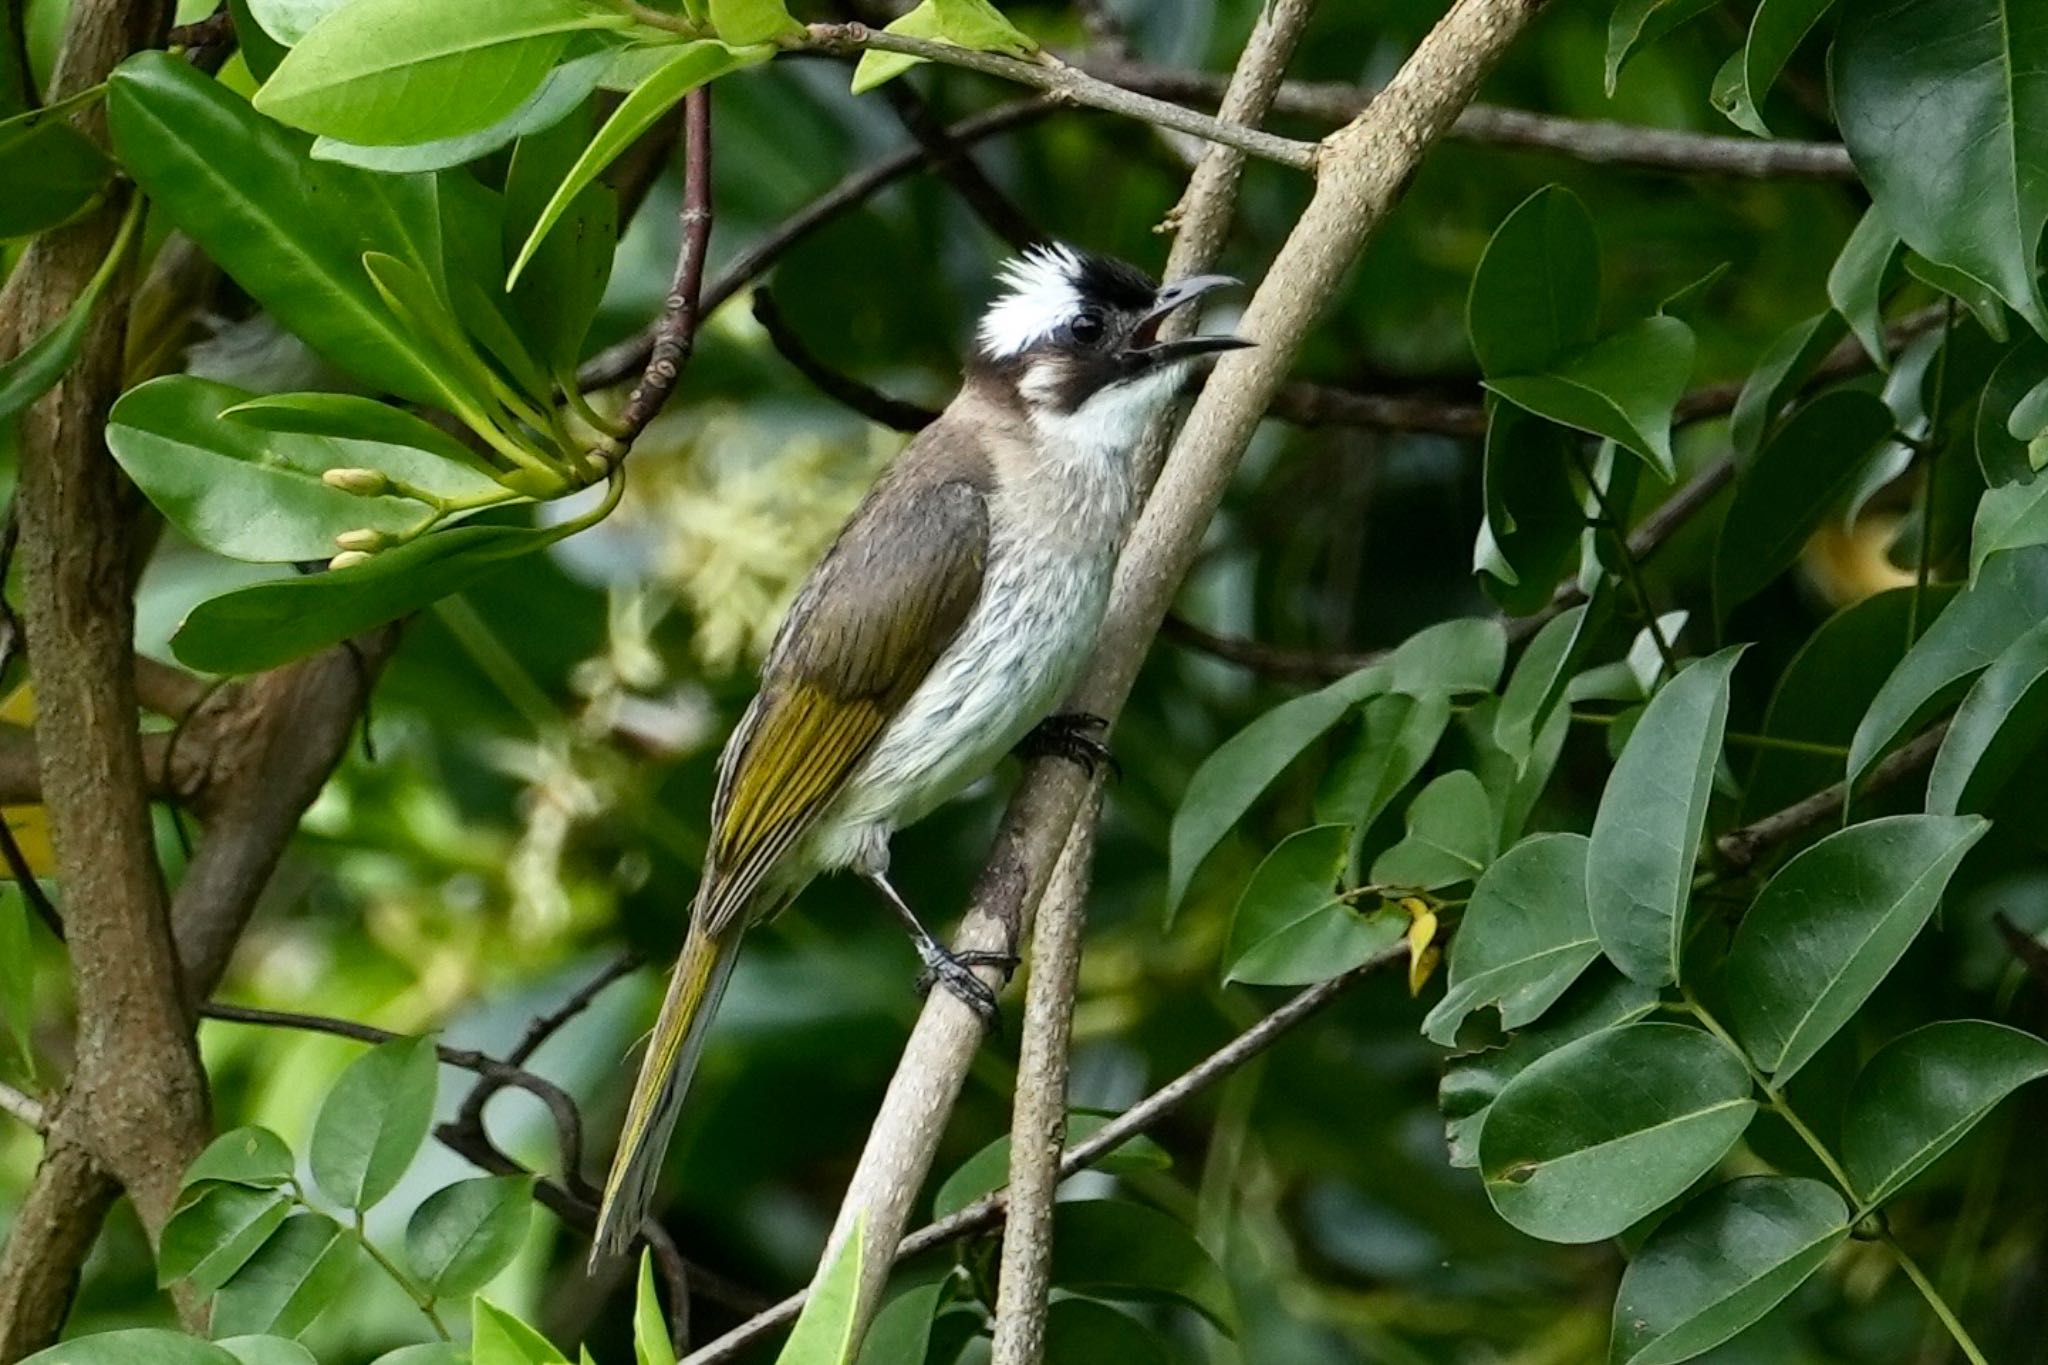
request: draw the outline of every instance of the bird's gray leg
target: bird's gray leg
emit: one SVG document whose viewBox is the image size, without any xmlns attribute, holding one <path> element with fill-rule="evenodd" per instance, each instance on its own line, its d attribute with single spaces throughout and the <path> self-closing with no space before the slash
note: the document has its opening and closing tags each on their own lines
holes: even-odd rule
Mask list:
<svg viewBox="0 0 2048 1365">
<path fill-rule="evenodd" d="M 1106 768 L 1112 778 L 1121 777 L 1121 768 L 1101 735 L 1108 729 L 1108 720 L 1098 715 L 1079 711 L 1054 713 L 1041 721 L 1015 746 L 1019 755 L 1026 758 L 1059 757 L 1078 764 L 1092 778 L 1099 768 Z"/>
<path fill-rule="evenodd" d="M 942 985 L 974 1011 L 987 1024 L 993 1025 L 999 1016 L 995 992 L 970 969 L 976 966 L 997 966 L 1010 973 L 1020 960 L 1013 954 L 974 950 L 955 954 L 943 946 L 925 927 L 881 871 L 868 871 L 863 874 L 882 894 L 905 927 L 925 969 L 919 980 L 920 992 L 928 991 L 933 983 Z"/>
</svg>

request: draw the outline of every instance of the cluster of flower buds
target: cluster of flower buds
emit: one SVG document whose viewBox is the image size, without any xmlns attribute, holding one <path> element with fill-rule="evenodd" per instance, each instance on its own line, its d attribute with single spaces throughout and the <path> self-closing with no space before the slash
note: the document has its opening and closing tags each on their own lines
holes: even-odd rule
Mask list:
<svg viewBox="0 0 2048 1365">
<path fill-rule="evenodd" d="M 374 529 L 364 528 L 342 532 L 334 538 L 340 552 L 329 559 L 330 570 L 340 570 L 364 563 L 387 542 L 388 536 Z M 324 484 L 339 490 L 365 497 L 381 496 L 391 490 L 389 477 L 377 470 L 357 467 L 329 469 L 322 476 Z"/>
</svg>

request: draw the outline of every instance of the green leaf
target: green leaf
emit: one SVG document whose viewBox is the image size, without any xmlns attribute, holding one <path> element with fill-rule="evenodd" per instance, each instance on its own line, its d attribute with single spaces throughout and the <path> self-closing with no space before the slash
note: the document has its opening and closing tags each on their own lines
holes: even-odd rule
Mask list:
<svg viewBox="0 0 2048 1365">
<path fill-rule="evenodd" d="M 948 42 L 977 51 L 998 52 L 1021 57 L 1030 56 L 1038 50 L 1038 44 L 1018 28 L 989 0 L 935 0 L 941 34 Z"/>
<path fill-rule="evenodd" d="M 1219 1267 L 1189 1229 L 1173 1217 L 1143 1205 L 1116 1200 L 1066 1200 L 1054 1205 L 1053 1224 L 1052 1282 L 1056 1287 L 1075 1293 L 1116 1300 L 1180 1302 L 1196 1310 L 1227 1335 L 1236 1335 L 1237 1315 L 1229 1284 Z"/>
<path fill-rule="evenodd" d="M 383 302 L 361 266 L 363 253 L 375 249 L 416 256 L 414 233 L 423 195 L 431 196 L 431 183 L 419 178 L 384 176 L 307 158 L 304 141 L 254 113 L 247 103 L 176 56 L 144 51 L 127 59 L 111 76 L 107 113 L 122 164 L 160 208 L 283 325 L 331 361 L 383 391 L 457 411 L 468 405 L 426 348 Z"/>
<path fill-rule="evenodd" d="M 1609 22 L 1605 61 L 1605 92 L 1610 98 L 1614 95 L 1621 70 L 1633 55 L 1691 19 L 1714 7 L 1716 0 L 1618 0 Z"/>
<path fill-rule="evenodd" d="M 903 1282 L 879 1309 L 865 1336 L 858 1358 L 860 1365 L 897 1365 L 901 1362 L 925 1363 L 933 1334 L 934 1320 L 949 1289 L 953 1270 L 946 1265 L 895 1277 Z"/>
<path fill-rule="evenodd" d="M 479 1177 L 451 1184 L 422 1201 L 406 1227 L 405 1256 L 420 1286 L 436 1298 L 455 1298 L 476 1292 L 508 1265 L 525 1243 L 532 1207 L 533 1177 Z"/>
<path fill-rule="evenodd" d="M 2008 335 L 2003 302 L 1991 287 L 1963 270 L 1929 259 L 1909 249 L 1903 259 L 1907 273 L 1963 304 L 1985 332 L 1996 342 L 2004 343 Z"/>
<path fill-rule="evenodd" d="M 1335 886 L 1349 858 L 1353 832 L 1345 825 L 1320 825 L 1288 836 L 1260 863 L 1239 899 L 1224 954 L 1224 981 L 1261 985 L 1302 985 L 1341 975 L 1395 945 L 1406 928 L 1406 915 L 1363 916 L 1341 898 Z"/>
<path fill-rule="evenodd" d="M 851 79 L 850 90 L 853 95 L 860 95 L 879 86 L 924 62 L 924 58 L 897 53 L 870 50 L 861 55 Z M 884 31 L 904 36 L 943 41 L 944 35 L 937 0 L 921 0 L 918 4 L 884 26 Z"/>
<path fill-rule="evenodd" d="M 219 1182 L 273 1190 L 289 1183 L 295 1172 L 294 1157 L 283 1139 L 267 1128 L 247 1125 L 222 1134 L 211 1142 L 191 1164 L 181 1182 L 180 1190 L 189 1189 L 202 1182 Z"/>
<path fill-rule="evenodd" d="M 670 57 L 640 82 L 619 104 L 582 154 L 578 157 L 542 209 L 514 259 L 506 284 L 514 287 L 541 244 L 581 194 L 612 161 L 691 90 L 729 72 L 766 60 L 775 51 L 771 45 L 737 48 L 711 39 L 679 45 Z"/>
<path fill-rule="evenodd" d="M 1479 880 L 1449 949 L 1447 993 L 1422 1023 L 1422 1034 L 1441 1045 L 1452 1046 L 1461 1025 L 1473 1011 L 1490 1006 L 1498 1009 L 1501 1029 L 1516 1030 L 1539 1019 L 1601 954 L 1585 900 L 1586 839 L 1576 834 L 1538 834 L 1522 841 L 1502 855 Z"/>
<path fill-rule="evenodd" d="M 1989 826 L 1979 818 L 1909 815 L 1872 820 L 1835 832 L 1794 856 L 1768 883 L 1738 927 L 1726 961 L 1725 988 L 1733 1031 L 1756 1065 L 1782 1085 L 1851 1017 L 1891 970 L 1934 911 L 1951 874 Z"/>
<path fill-rule="evenodd" d="M 252 76 L 260 83 L 272 74 L 288 49 L 274 38 L 254 16 L 253 8 L 265 0 L 226 0 L 239 53 Z"/>
<path fill-rule="evenodd" d="M 349 4 L 352 0 L 248 0 L 249 11 L 263 31 L 277 43 L 290 47 L 300 42 L 327 16 Z"/>
<path fill-rule="evenodd" d="M 1590 343 L 1595 336 L 1600 290 L 1599 247 L 1591 216 L 1577 196 L 1561 186 L 1551 185 L 1537 191 L 1514 210 L 1495 231 L 1474 274 L 1467 306 L 1467 324 L 1475 354 L 1488 378 L 1539 373 Z"/>
<path fill-rule="evenodd" d="M 318 1361 L 306 1347 L 288 1338 L 264 1335 L 246 1335 L 229 1338 L 217 1343 L 242 1365 L 318 1365 Z"/>
<path fill-rule="evenodd" d="M 1444 1117 L 1449 1163 L 1455 1167 L 1472 1169 L 1478 1165 L 1478 1142 L 1492 1104 L 1509 1081 L 1544 1056 L 1589 1035 L 1643 1018 L 1659 1006 L 1658 991 L 1621 977 L 1611 967 L 1596 963 L 1550 1010 L 1541 1025 L 1515 1034 L 1504 1044 L 1456 1058 L 1445 1068 L 1437 1099 Z"/>
<path fill-rule="evenodd" d="M 2028 439 L 2010 429 L 2021 402 L 2048 380 L 2048 343 L 2027 334 L 1997 363 L 1981 392 L 1973 426 L 1974 444 L 1978 463 L 1987 484 L 1994 489 L 2006 484 L 2031 481 L 2037 472 Z"/>
<path fill-rule="evenodd" d="M 1494 1102 L 1479 1138 L 1480 1169 L 1489 1198 L 1500 1215 L 1518 1229 L 1547 1241 L 1582 1244 L 1614 1236 L 1675 1198 L 1718 1163 L 1740 1136 L 1756 1110 L 1742 1059 L 1710 1034 L 1673 1023 L 1642 1022 L 1593 1034 L 1544 1056 L 1508 1082 Z"/>
<path fill-rule="evenodd" d="M 1587 891 L 1593 924 L 1605 954 L 1628 975 L 1649 985 L 1664 985 L 1677 979 L 1691 882 L 1729 705 L 1730 675 L 1744 648 L 1738 645 L 1687 667 L 1653 698 L 1628 740 L 1603 793 L 1592 829 L 1587 866 Z"/>
<path fill-rule="evenodd" d="M 1846 778 L 1853 786 L 1899 739 L 1954 699 L 1962 684 L 1989 664 L 2048 613 L 2048 547 L 2033 547 L 1989 555 L 1971 584 L 1942 611 L 1886 680 L 1860 722 L 1851 743 Z"/>
<path fill-rule="evenodd" d="M 1328 770 L 1316 803 L 1317 820 L 1360 830 L 1370 825 L 1421 771 L 1450 723 L 1452 708 L 1450 697 L 1440 694 L 1417 697 L 1402 692 L 1370 698 L 1359 708 L 1359 736 Z"/>
<path fill-rule="evenodd" d="M 1656 316 L 1642 320 L 1585 349 L 1559 360 L 1549 373 L 1487 378 L 1486 386 L 1513 404 L 1562 424 L 1612 440 L 1642 457 L 1667 483 L 1676 477 L 1669 436 L 1672 416 L 1691 373 L 1695 345 L 1690 328 L 1674 317 Z"/>
<path fill-rule="evenodd" d="M 569 59 L 548 72 L 530 96 L 511 112 L 483 129 L 459 136 L 396 146 L 363 145 L 325 136 L 316 138 L 311 149 L 312 158 L 390 173 L 430 172 L 461 166 L 497 151 L 516 139 L 557 126 L 590 96 L 618 54 L 608 48 Z"/>
<path fill-rule="evenodd" d="M 1388 689 L 1389 670 L 1376 666 L 1356 672 L 1316 692 L 1290 700 L 1264 714 L 1211 753 L 1197 769 L 1174 816 L 1169 836 L 1169 881 L 1165 907 L 1169 917 L 1179 905 L 1202 862 L 1280 773 L 1359 701 Z"/>
<path fill-rule="evenodd" d="M 1891 1199 L 1960 1140 L 2016 1088 L 2048 1075 L 2048 1042 L 2004 1025 L 1978 1020 L 1945 1020 L 1926 1025 L 1891 1041 L 1867 1062 L 1850 1092 L 1842 1127 L 1842 1162 L 1864 1208 L 1876 1208 Z"/>
<path fill-rule="evenodd" d="M 1608 614 L 1589 603 L 1568 609 L 1546 623 L 1528 643 L 1503 694 L 1493 730 L 1495 742 L 1520 767 L 1526 768 L 1538 737 L 1564 697 L 1570 677 L 1578 668 Z M 1605 599 L 1595 598 L 1604 607 Z"/>
<path fill-rule="evenodd" d="M 1499 620 L 1481 617 L 1460 617 L 1438 623 L 1415 633 L 1394 649 L 1389 660 L 1389 690 L 1419 697 L 1490 692 L 1498 682 L 1505 663 L 1506 635 Z"/>
<path fill-rule="evenodd" d="M 1847 495 L 1872 456 L 1894 433 L 1893 415 L 1881 399 L 1869 392 L 1841 389 L 1820 396 L 1793 414 L 1740 474 L 1732 501 L 1720 529 L 1714 553 L 1714 599 L 1717 618 L 1724 622 L 1733 608 L 1764 588 L 1797 559 L 1805 543 Z"/>
<path fill-rule="evenodd" d="M 378 1358 L 372 1365 L 472 1365 L 471 1356 L 448 1342 L 432 1342 L 402 1347 Z"/>
<path fill-rule="evenodd" d="M 1985 813 L 2007 784 L 2035 754 L 2048 730 L 2048 621 L 2024 633 L 1981 674 L 1966 695 L 1941 744 L 1928 779 L 1926 810 L 1931 814 Z"/>
<path fill-rule="evenodd" d="M 770 42 L 785 35 L 801 32 L 801 26 L 791 16 L 783 0 L 710 0 L 709 7 L 712 25 L 722 41 L 736 47 Z"/>
<path fill-rule="evenodd" d="M 1460 769 L 1437 776 L 1412 800 L 1405 814 L 1405 836 L 1373 861 L 1371 880 L 1380 885 L 1431 890 L 1478 878 L 1492 861 L 1496 851 L 1497 830 L 1494 810 L 1483 785 L 1472 771 Z"/>
<path fill-rule="evenodd" d="M 617 242 L 618 197 L 609 187 L 592 182 L 571 199 L 557 229 L 546 234 L 508 300 L 523 335 L 531 340 L 550 373 L 563 373 L 575 367 L 609 279 Z M 580 117 L 566 120 L 546 133 L 520 139 L 507 172 L 501 249 L 506 257 L 519 250 L 583 146 L 588 120 Z"/>
<path fill-rule="evenodd" d="M 566 1358 L 538 1332 L 511 1314 L 480 1298 L 472 1300 L 471 1365 L 567 1365 Z"/>
<path fill-rule="evenodd" d="M 0 365 L 0 424 L 4 424 L 54 386 L 77 360 L 88 327 L 99 300 L 126 256 L 128 243 L 141 216 L 132 208 L 105 259 L 58 323 Z"/>
<path fill-rule="evenodd" d="M 987 1144 L 961 1165 L 943 1183 L 934 1198 L 934 1218 L 946 1218 L 1007 1184 L 1011 1153 L 1011 1138 L 1006 1134 Z M 1119 1175 L 1164 1170 L 1171 1166 L 1171 1156 L 1152 1139 L 1139 1134 L 1119 1144 L 1090 1165 L 1090 1170 Z M 1063 1146 L 1069 1148 L 1094 1136 L 1117 1115 L 1106 1111 L 1076 1109 L 1066 1115 Z"/>
<path fill-rule="evenodd" d="M 2036 255 L 2048 206 L 2048 103 L 2036 98 L 2027 77 L 2048 65 L 2048 28 L 2021 20 L 2020 8 L 2004 0 L 1854 0 L 1845 7 L 1830 59 L 1837 122 L 1861 177 L 1884 214 L 1911 248 L 1994 289 L 2041 333 L 2048 334 L 2048 315 L 2036 276 Z"/>
<path fill-rule="evenodd" d="M 1843 320 L 1834 313 L 1822 313 L 1795 325 L 1775 339 L 1745 383 L 1730 417 L 1730 437 L 1739 465 L 1754 456 L 1783 410 L 1847 333 Z"/>
<path fill-rule="evenodd" d="M 1614 1307 L 1611 1365 L 1676 1365 L 1717 1346 L 1761 1318 L 1808 1279 L 1849 1234 L 1848 1210 L 1835 1190 L 1816 1180 L 1757 1176 L 1731 1181 L 1701 1195 L 1652 1233 L 1625 1272 Z"/>
<path fill-rule="evenodd" d="M 2023 483 L 2009 483 L 1984 491 L 1977 506 L 1971 533 L 1972 577 L 1980 577 L 1986 560 L 2003 551 L 2024 550 L 2048 543 L 2048 479 L 2032 479 Z M 2027 448 L 2021 447 L 2018 452 L 2020 459 L 2031 461 Z"/>
<path fill-rule="evenodd" d="M 437 1095 L 438 1059 L 431 1038 L 396 1038 L 367 1051 L 344 1070 L 320 1106 L 309 1147 L 310 1171 L 323 1192 L 345 1207 L 361 1212 L 375 1205 L 395 1187 L 427 1136 Z"/>
<path fill-rule="evenodd" d="M 23 1359 L 19 1365 L 239 1365 L 236 1358 L 220 1346 L 177 1332 L 159 1329 L 130 1329 L 94 1334 L 45 1349 Z"/>
<path fill-rule="evenodd" d="M 777 1365 L 847 1365 L 853 1359 L 859 1322 L 859 1290 L 865 1246 L 865 1211 L 857 1215 L 850 1234 L 842 1241 L 813 1284 L 810 1295 L 777 1360 Z"/>
<path fill-rule="evenodd" d="M 0 183 L 9 187 L 6 196 L 0 196 L 0 239 L 32 235 L 70 220 L 92 203 L 106 186 L 112 169 L 108 159 L 92 142 L 69 125 L 66 109 L 43 109 L 0 120 Z"/>
<path fill-rule="evenodd" d="M 461 526 L 422 537 L 344 569 L 258 583 L 202 602 L 189 613 L 170 643 L 179 660 L 195 670 L 228 674 L 255 673 L 288 662 L 399 618 L 464 587 L 505 561 L 541 550 L 576 529 L 572 522 L 544 530 L 504 525 Z"/>
<path fill-rule="evenodd" d="M 126 473 L 164 516 L 191 540 L 228 557 L 254 562 L 287 563 L 328 558 L 337 551 L 336 536 L 359 528 L 397 536 L 417 529 L 431 514 L 423 503 L 391 495 L 366 497 L 327 485 L 321 476 L 331 468 L 383 468 L 386 446 L 308 434 L 272 432 L 222 418 L 221 413 L 250 396 L 240 389 L 182 375 L 156 379 L 124 394 L 109 414 L 107 444 Z"/>
<path fill-rule="evenodd" d="M 197 1294 L 210 1296 L 234 1276 L 287 1218 L 293 1201 L 280 1193 L 232 1184 L 209 1184 L 190 1191 L 164 1226 L 157 1253 L 158 1284 L 163 1287 L 189 1278 Z"/>
<path fill-rule="evenodd" d="M 1737 126 L 1761 138 L 1773 137 L 1760 112 L 1762 100 L 1802 41 L 1836 0 L 1763 0 L 1753 15 L 1745 46 L 1732 64 L 1734 76 L 1727 91 L 1716 90 L 1714 103 Z"/>
<path fill-rule="evenodd" d="M 487 465 L 476 452 L 431 424 L 394 405 L 347 394 L 310 392 L 254 395 L 245 394 L 219 414 L 230 423 L 262 431 L 330 437 L 361 457 L 361 464 L 450 501 L 484 498 L 502 489 Z M 213 386 L 234 393 L 226 386 Z"/>
<path fill-rule="evenodd" d="M 354 0 L 323 18 L 296 44 L 254 98 L 255 109 L 281 122 L 352 143 L 375 145 L 414 144 L 461 136 L 483 130 L 524 106 L 562 54 L 573 31 L 629 26 L 625 15 L 575 0 L 506 0 L 483 6 L 460 0 Z"/>
<path fill-rule="evenodd" d="M 1088 1299 L 1069 1297 L 1052 1301 L 1045 1316 L 1044 1365 L 1170 1365 L 1171 1360 L 1163 1336 L 1122 1311 Z"/>
<path fill-rule="evenodd" d="M 673 1343 L 655 1289 L 651 1252 L 643 1250 L 638 1269 L 633 1327 L 635 1365 L 676 1365 L 677 1359 Z"/>
<path fill-rule="evenodd" d="M 1580 435 L 1489 395 L 1483 469 L 1485 517 L 1475 549 L 1474 571 L 1484 574 L 1487 592 L 1511 615 L 1527 615 L 1547 606 L 1557 584 L 1572 568 L 1587 521 L 1570 475 Z"/>
<path fill-rule="evenodd" d="M 1867 209 L 1831 267 L 1826 281 L 1830 304 L 1880 370 L 1889 368 L 1883 330 L 1882 305 L 1889 277 L 1901 243 L 1877 207 Z"/>
<path fill-rule="evenodd" d="M 339 1224 L 322 1213 L 297 1213 L 286 1220 L 216 1296 L 211 1325 L 216 1334 L 224 1336 L 270 1333 L 290 1337 L 300 1337 L 342 1294 L 353 1277 L 359 1257 L 357 1243 Z"/>
<path fill-rule="evenodd" d="M 25 1070 L 34 1073 L 32 1029 L 34 1017 L 34 965 L 27 903 L 18 886 L 10 885 L 0 889 L 0 1026 L 13 1038 Z"/>
</svg>

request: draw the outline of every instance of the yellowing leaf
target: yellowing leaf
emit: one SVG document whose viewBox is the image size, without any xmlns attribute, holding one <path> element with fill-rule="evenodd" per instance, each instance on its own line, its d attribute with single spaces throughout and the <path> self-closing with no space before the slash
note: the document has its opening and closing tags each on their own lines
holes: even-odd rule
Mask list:
<svg viewBox="0 0 2048 1365">
<path fill-rule="evenodd" d="M 1400 905 L 1412 918 L 1406 937 L 1409 954 L 1409 988 L 1412 996 L 1419 995 L 1441 958 L 1441 948 L 1434 943 L 1439 926 L 1438 916 L 1428 904 L 1416 897 L 1402 899 Z"/>
<path fill-rule="evenodd" d="M 46 809 L 38 804 L 0 807 L 0 818 L 4 818 L 31 872 L 39 876 L 53 875 L 56 869 L 56 860 L 49 833 Z M 0 864 L 0 878 L 13 880 L 13 870 Z"/>
<path fill-rule="evenodd" d="M 0 701 L 0 721 L 25 728 L 33 725 L 37 714 L 32 684 L 24 681 Z"/>
</svg>

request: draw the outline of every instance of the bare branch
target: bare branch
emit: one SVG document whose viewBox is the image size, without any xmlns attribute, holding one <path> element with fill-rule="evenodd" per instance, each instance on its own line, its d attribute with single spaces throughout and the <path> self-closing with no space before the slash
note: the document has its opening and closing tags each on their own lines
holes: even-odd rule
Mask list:
<svg viewBox="0 0 2048 1365">
<path fill-rule="evenodd" d="M 44 1107 L 40 1101 L 10 1086 L 0 1083 L 0 1113 L 6 1113 L 39 1133 L 47 1131 L 48 1118 Z"/>
<path fill-rule="evenodd" d="M 1716 852 L 1731 871 L 1747 872 L 1765 852 L 1792 841 L 1838 819 L 1851 793 L 1848 782 L 1839 782 L 1759 820 L 1721 836 L 1715 842 Z M 1875 764 L 1859 788 L 1866 796 L 1892 787 L 1931 764 L 1949 727 L 1944 721 L 1923 732 Z"/>
<path fill-rule="evenodd" d="M 1374 971 L 1405 959 L 1406 947 L 1402 944 L 1343 975 L 1301 991 L 1230 1042 L 1069 1149 L 1060 1158 L 1058 1173 L 1062 1180 L 1085 1169 L 1118 1146 L 1153 1128 L 1193 1097 L 1258 1056 Z M 905 1237 L 897 1251 L 896 1260 L 906 1259 L 1000 1225 L 1007 1216 L 1008 1193 L 998 1191 Z M 717 1365 L 735 1359 L 761 1338 L 795 1321 L 808 1297 L 808 1289 L 782 1300 L 689 1356 L 682 1365 Z"/>
<path fill-rule="evenodd" d="M 1041 233 L 1016 204 L 993 183 L 971 157 L 967 143 L 952 136 L 908 81 L 898 80 L 883 86 L 883 96 L 926 156 L 929 163 L 991 231 L 1011 247 L 1019 250 L 1043 238 Z"/>
<path fill-rule="evenodd" d="M 693 352 L 699 322 L 704 313 L 701 302 L 704 267 L 712 228 L 710 86 L 700 86 L 685 95 L 684 134 L 685 186 L 681 218 L 682 236 L 674 277 L 654 330 L 646 368 L 619 418 L 619 429 L 610 448 L 615 458 L 622 458 L 634 439 L 661 410 Z"/>
<path fill-rule="evenodd" d="M 1231 124 L 1198 112 L 1106 82 L 1043 52 L 1032 61 L 874 29 L 859 23 L 811 24 L 803 37 L 792 41 L 792 48 L 843 56 L 856 56 L 867 51 L 891 52 L 969 69 L 1042 90 L 1067 102 L 1096 108 L 1185 133 L 1302 171 L 1314 167 L 1318 146 Z"/>
<path fill-rule="evenodd" d="M 789 327 L 768 288 L 760 287 L 752 294 L 752 311 L 778 353 L 821 393 L 883 427 L 902 432 L 918 431 L 936 419 L 937 412 L 889 396 L 824 364 Z"/>
</svg>

